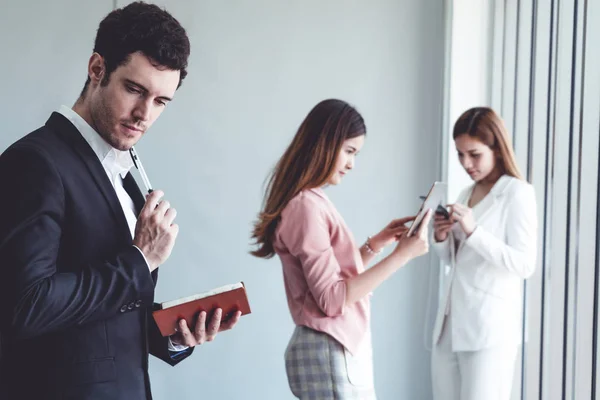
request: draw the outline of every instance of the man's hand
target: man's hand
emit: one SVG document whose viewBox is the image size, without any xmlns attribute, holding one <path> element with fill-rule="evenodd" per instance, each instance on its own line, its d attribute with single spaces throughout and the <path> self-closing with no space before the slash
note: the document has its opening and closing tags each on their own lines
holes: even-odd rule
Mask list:
<svg viewBox="0 0 600 400">
<path fill-rule="evenodd" d="M 192 333 L 185 320 L 181 319 L 178 324 L 178 331 L 175 335 L 171 336 L 171 341 L 175 344 L 184 345 L 191 347 L 212 341 L 216 337 L 217 333 L 232 329 L 237 323 L 242 315 L 241 311 L 237 311 L 229 318 L 222 322 L 222 309 L 217 308 L 207 326 L 206 319 L 207 315 L 204 310 L 200 313 L 196 321 L 195 326 Z"/>
<path fill-rule="evenodd" d="M 170 207 L 169 201 L 159 201 L 164 194 L 161 190 L 156 190 L 147 196 L 146 203 L 141 211 L 136 224 L 135 233 L 133 244 L 141 250 L 149 263 L 150 271 L 154 271 L 157 267 L 166 261 L 170 255 L 176 239 L 179 229 L 178 225 L 173 223 L 177 213 L 175 209 Z"/>
</svg>

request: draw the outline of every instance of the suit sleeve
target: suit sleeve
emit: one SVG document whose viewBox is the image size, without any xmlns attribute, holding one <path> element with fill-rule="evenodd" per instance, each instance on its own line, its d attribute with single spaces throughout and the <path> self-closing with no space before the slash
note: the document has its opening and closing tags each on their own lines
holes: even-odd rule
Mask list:
<svg viewBox="0 0 600 400">
<path fill-rule="evenodd" d="M 179 352 L 172 352 L 168 350 L 168 337 L 163 337 L 151 314 L 149 317 L 148 329 L 149 329 L 148 333 L 149 347 L 150 354 L 172 366 L 175 366 L 193 353 L 194 349 L 193 347 Z M 157 308 L 158 304 L 154 304 L 154 308 Z"/>
<path fill-rule="evenodd" d="M 153 300 L 154 283 L 143 257 L 134 246 L 126 246 L 117 254 L 105 260 L 96 260 L 80 266 L 57 265 L 57 261 L 65 218 L 65 197 L 61 177 L 49 157 L 40 149 L 22 146 L 9 148 L 0 158 L 0 183 L 2 190 L 0 205 L 3 215 L 0 221 L 0 266 L 3 278 L 0 283 L 1 308 L 0 322 L 16 340 L 32 338 L 92 322 L 107 319 L 136 308 L 126 306 L 135 303 L 150 308 Z"/>
</svg>

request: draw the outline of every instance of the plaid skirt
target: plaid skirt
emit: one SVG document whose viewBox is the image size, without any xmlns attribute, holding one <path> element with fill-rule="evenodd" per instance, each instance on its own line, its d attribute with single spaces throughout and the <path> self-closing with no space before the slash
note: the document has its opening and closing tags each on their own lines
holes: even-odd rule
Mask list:
<svg viewBox="0 0 600 400">
<path fill-rule="evenodd" d="M 296 326 L 285 353 L 285 359 L 286 371 L 290 388 L 293 394 L 301 400 L 376 400 L 373 379 L 372 353 L 370 333 L 365 339 L 360 351 L 354 355 L 350 353 L 337 341 L 327 334 L 302 326 Z"/>
</svg>

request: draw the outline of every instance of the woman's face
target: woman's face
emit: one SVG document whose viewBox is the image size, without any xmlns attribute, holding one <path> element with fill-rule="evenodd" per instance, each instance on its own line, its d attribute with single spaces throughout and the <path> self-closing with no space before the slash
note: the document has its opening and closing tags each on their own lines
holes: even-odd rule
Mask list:
<svg viewBox="0 0 600 400">
<path fill-rule="evenodd" d="M 486 179 L 495 168 L 497 160 L 495 153 L 492 149 L 478 139 L 467 134 L 463 134 L 456 137 L 455 144 L 459 160 L 462 166 L 469 175 L 476 183 Z"/>
<path fill-rule="evenodd" d="M 335 185 L 339 184 L 346 173 L 353 169 L 356 156 L 364 144 L 365 138 L 365 134 L 351 139 L 346 139 L 342 145 L 336 161 L 334 169 L 327 183 L 331 185 Z"/>
</svg>

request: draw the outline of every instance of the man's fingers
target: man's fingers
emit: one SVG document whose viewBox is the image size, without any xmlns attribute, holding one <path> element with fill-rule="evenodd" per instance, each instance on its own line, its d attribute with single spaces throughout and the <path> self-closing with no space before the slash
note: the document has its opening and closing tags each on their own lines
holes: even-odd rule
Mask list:
<svg viewBox="0 0 600 400">
<path fill-rule="evenodd" d="M 179 232 L 179 228 L 178 224 L 172 224 L 170 227 L 171 232 L 173 241 L 176 239 Z"/>
<path fill-rule="evenodd" d="M 218 308 L 219 309 L 216 309 L 209 323 L 209 325 L 207 331 L 207 336 L 206 340 L 208 341 L 212 341 L 215 337 L 219 330 L 219 328 L 221 324 L 222 313 L 222 309 Z"/>
<path fill-rule="evenodd" d="M 198 344 L 202 344 L 205 340 L 206 332 L 206 313 L 205 311 L 201 311 L 197 319 L 195 327 L 195 337 Z"/>
<path fill-rule="evenodd" d="M 183 344 L 189 347 L 190 346 L 194 346 L 195 344 L 194 338 L 189 328 L 185 319 L 181 319 L 178 323 L 178 330 L 183 340 Z"/>
<path fill-rule="evenodd" d="M 166 200 L 163 200 L 159 202 L 158 205 L 155 210 L 156 214 L 157 214 L 161 217 L 163 217 L 170 208 L 170 202 Z"/>
<path fill-rule="evenodd" d="M 146 202 L 144 206 L 141 211 L 142 216 L 143 215 L 148 215 L 152 213 L 158 204 L 158 203 L 163 196 L 164 196 L 164 192 L 160 190 L 155 190 L 147 196 Z"/>
<path fill-rule="evenodd" d="M 241 311 L 237 311 L 232 315 L 234 316 L 229 317 L 226 321 L 221 324 L 219 331 L 223 331 L 231 329 L 236 325 L 241 317 L 242 313 Z"/>
<path fill-rule="evenodd" d="M 176 209 L 172 208 L 170 208 L 166 211 L 165 215 L 164 222 L 166 226 L 170 226 L 174 223 L 173 222 L 177 215 L 177 213 Z"/>
</svg>

